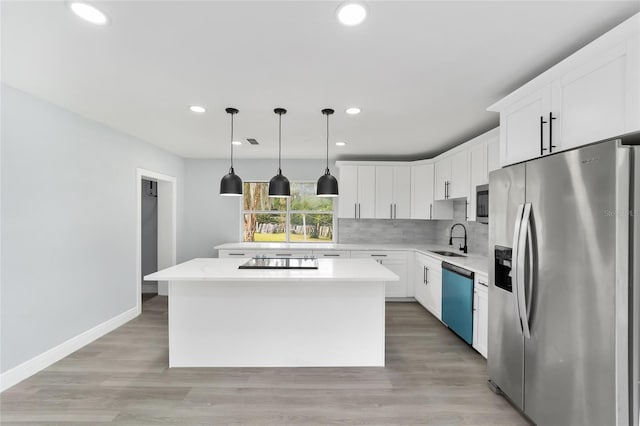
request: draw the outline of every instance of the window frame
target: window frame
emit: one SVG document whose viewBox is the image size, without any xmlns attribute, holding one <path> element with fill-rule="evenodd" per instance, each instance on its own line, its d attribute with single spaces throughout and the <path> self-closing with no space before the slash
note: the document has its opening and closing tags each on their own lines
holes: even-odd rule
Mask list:
<svg viewBox="0 0 640 426">
<path fill-rule="evenodd" d="M 337 240 L 337 197 L 333 197 L 332 210 L 330 211 L 296 210 L 291 210 L 291 197 L 287 197 L 285 211 L 277 210 L 244 210 L 244 190 L 242 195 L 239 199 L 240 212 L 239 235 L 239 241 L 254 244 L 257 242 L 244 241 L 244 214 L 285 214 L 285 241 L 266 241 L 261 243 L 272 244 L 298 244 L 302 245 L 315 244 L 335 244 Z M 311 241 L 291 241 L 291 223 L 290 225 L 291 214 L 332 214 L 332 224 L 333 230 L 332 235 L 332 239 L 325 242 Z M 317 185 L 317 182 L 312 180 L 292 180 L 290 184 L 312 184 Z M 248 180 L 247 183 L 267 183 L 270 181 L 264 180 Z"/>
</svg>

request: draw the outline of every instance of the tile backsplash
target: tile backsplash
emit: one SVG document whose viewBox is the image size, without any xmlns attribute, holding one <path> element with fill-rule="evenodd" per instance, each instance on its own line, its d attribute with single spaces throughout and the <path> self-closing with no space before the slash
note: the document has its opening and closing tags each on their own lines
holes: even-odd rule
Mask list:
<svg viewBox="0 0 640 426">
<path fill-rule="evenodd" d="M 338 219 L 338 243 L 371 244 L 379 243 L 384 244 L 404 243 L 411 244 L 448 244 L 450 227 L 456 223 L 461 223 L 467 228 L 467 243 L 469 252 L 488 255 L 488 225 L 465 220 L 465 200 L 453 200 L 454 220 L 407 220 L 375 219 Z M 454 231 L 454 236 L 463 236 L 463 230 L 458 226 Z M 454 239 L 453 244 L 456 248 L 463 243 L 462 239 Z"/>
</svg>

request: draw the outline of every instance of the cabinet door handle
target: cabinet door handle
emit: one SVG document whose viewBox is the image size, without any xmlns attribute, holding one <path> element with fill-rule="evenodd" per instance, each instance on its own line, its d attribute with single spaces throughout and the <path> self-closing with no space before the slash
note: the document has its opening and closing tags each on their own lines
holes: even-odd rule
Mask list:
<svg viewBox="0 0 640 426">
<path fill-rule="evenodd" d="M 323 257 L 339 257 L 342 255 L 338 254 L 325 254 L 327 253 L 323 254 Z"/>
<path fill-rule="evenodd" d="M 448 195 L 447 193 L 448 191 L 447 190 L 448 182 L 446 181 L 444 182 L 445 188 L 445 193 L 444 197 L 446 200 Z"/>
<path fill-rule="evenodd" d="M 390 217 L 392 220 L 393 216 L 393 204 L 390 204 Z"/>
<path fill-rule="evenodd" d="M 544 147 L 544 140 L 543 142 L 544 136 L 544 132 L 543 125 L 547 123 L 548 122 L 544 121 L 544 117 L 540 115 L 540 155 L 542 156 L 547 149 L 547 148 Z"/>
<path fill-rule="evenodd" d="M 465 220 L 468 220 L 469 218 L 468 213 L 468 209 L 469 203 L 467 202 L 465 202 Z"/>
<path fill-rule="evenodd" d="M 394 211 L 394 219 L 397 219 L 397 204 L 394 203 L 393 205 Z"/>
<path fill-rule="evenodd" d="M 553 136 L 553 122 L 556 118 L 557 117 L 553 117 L 553 113 L 551 111 L 549 114 L 549 152 L 552 153 L 554 148 L 557 147 L 553 144 L 552 140 Z"/>
<path fill-rule="evenodd" d="M 372 257 L 387 257 L 387 255 L 385 254 L 371 254 Z"/>
<path fill-rule="evenodd" d="M 354 218 L 357 218 L 358 216 L 358 211 L 357 213 L 358 205 L 357 203 L 354 203 Z"/>
<path fill-rule="evenodd" d="M 426 284 L 426 268 L 427 267 L 423 266 L 423 283 Z"/>
<path fill-rule="evenodd" d="M 246 254 L 244 253 L 229 253 L 230 256 L 243 256 Z"/>
<path fill-rule="evenodd" d="M 426 283 L 428 286 L 429 282 L 428 276 L 429 268 L 427 267 L 425 267 L 426 271 Z"/>
<path fill-rule="evenodd" d="M 361 218 L 361 205 L 362 204 L 358 203 L 358 218 Z"/>
</svg>

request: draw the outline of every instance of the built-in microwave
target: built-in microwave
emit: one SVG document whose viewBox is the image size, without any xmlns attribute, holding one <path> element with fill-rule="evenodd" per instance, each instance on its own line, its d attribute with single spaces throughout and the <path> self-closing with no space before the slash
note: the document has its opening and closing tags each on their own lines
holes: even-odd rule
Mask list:
<svg viewBox="0 0 640 426">
<path fill-rule="evenodd" d="M 489 224 L 489 185 L 480 185 L 476 187 L 476 221 L 481 223 Z"/>
</svg>

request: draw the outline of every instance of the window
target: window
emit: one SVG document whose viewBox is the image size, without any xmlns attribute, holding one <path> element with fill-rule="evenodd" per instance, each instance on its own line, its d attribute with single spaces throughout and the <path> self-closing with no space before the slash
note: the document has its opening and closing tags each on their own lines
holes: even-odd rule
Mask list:
<svg viewBox="0 0 640 426">
<path fill-rule="evenodd" d="M 291 198 L 268 198 L 268 182 L 244 182 L 244 189 L 242 214 L 243 232 L 243 242 L 333 242 L 334 216 L 333 198 L 316 197 L 315 182 L 291 182 Z"/>
</svg>

